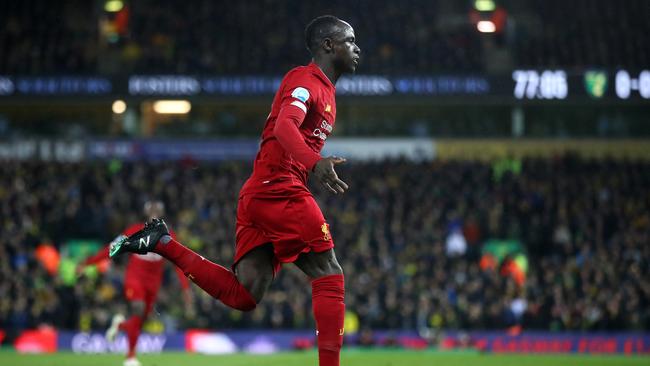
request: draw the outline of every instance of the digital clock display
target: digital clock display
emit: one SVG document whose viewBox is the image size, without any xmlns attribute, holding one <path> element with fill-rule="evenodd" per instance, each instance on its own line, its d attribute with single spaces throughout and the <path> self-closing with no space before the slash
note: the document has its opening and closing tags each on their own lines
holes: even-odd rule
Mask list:
<svg viewBox="0 0 650 366">
<path fill-rule="evenodd" d="M 561 100 L 567 98 L 569 90 L 568 86 L 567 75 L 564 70 L 513 70 L 512 77 L 515 83 L 513 94 L 516 99 L 557 99 Z"/>
</svg>

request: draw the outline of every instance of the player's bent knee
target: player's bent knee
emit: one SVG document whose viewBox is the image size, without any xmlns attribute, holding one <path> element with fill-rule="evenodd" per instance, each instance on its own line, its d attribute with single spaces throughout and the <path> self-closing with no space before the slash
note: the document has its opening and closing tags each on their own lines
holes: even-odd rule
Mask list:
<svg viewBox="0 0 650 366">
<path fill-rule="evenodd" d="M 271 283 L 273 279 L 273 263 L 272 265 L 273 251 L 272 246 L 269 245 L 257 248 L 247 254 L 240 260 L 235 269 L 235 274 L 238 280 L 241 284 L 249 293 L 256 303 L 260 302 Z"/>
<path fill-rule="evenodd" d="M 260 270 L 261 269 L 245 265 L 243 266 L 238 266 L 236 274 L 237 277 L 242 286 L 247 290 L 256 303 L 259 303 L 262 299 L 273 279 L 273 273 L 268 271 Z"/>
<path fill-rule="evenodd" d="M 254 278 L 250 278 L 244 281 L 241 281 L 242 286 L 247 290 L 256 303 L 260 303 L 272 281 L 272 275 L 270 278 L 266 278 L 263 274 L 261 277 Z"/>
<path fill-rule="evenodd" d="M 248 312 L 254 310 L 259 302 L 256 300 L 255 302 L 251 303 L 242 303 L 238 308 L 238 310 L 245 312 Z"/>
</svg>

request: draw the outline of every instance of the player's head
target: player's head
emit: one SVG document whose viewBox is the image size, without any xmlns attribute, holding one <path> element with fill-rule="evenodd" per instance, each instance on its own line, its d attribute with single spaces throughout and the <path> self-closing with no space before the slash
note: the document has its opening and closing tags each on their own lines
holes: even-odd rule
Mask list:
<svg viewBox="0 0 650 366">
<path fill-rule="evenodd" d="M 159 218 L 164 215 L 164 203 L 159 200 L 149 200 L 145 202 L 143 209 L 144 214 L 148 219 Z"/>
<path fill-rule="evenodd" d="M 305 30 L 305 39 L 307 48 L 314 58 L 326 57 L 331 61 L 336 70 L 340 73 L 354 72 L 358 64 L 360 53 L 360 49 L 355 42 L 355 35 L 354 30 L 350 24 L 334 16 L 328 15 L 324 15 L 313 19 L 307 26 Z"/>
</svg>

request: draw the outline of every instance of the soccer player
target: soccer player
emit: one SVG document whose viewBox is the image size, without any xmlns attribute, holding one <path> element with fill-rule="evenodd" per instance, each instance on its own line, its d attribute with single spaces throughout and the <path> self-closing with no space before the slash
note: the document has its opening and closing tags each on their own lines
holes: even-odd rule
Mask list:
<svg viewBox="0 0 650 366">
<path fill-rule="evenodd" d="M 170 236 L 163 220 L 157 219 L 150 222 L 140 231 L 114 244 L 111 250 L 111 258 L 125 251 L 139 253 L 154 252 L 172 261 L 195 283 L 209 294 L 231 307 L 244 311 L 253 310 L 260 301 L 282 263 L 293 263 L 310 278 L 320 366 L 339 365 L 344 329 L 344 275 L 334 253 L 334 245 L 327 222 L 307 186 L 308 174 L 312 173 L 323 186 L 333 194 L 343 193 L 349 188 L 337 175 L 333 167 L 346 161 L 338 157 L 321 157 L 320 152 L 335 123 L 336 112 L 335 95 L 335 83 L 342 74 L 355 72 L 361 51 L 355 42 L 354 30 L 349 24 L 333 16 L 321 16 L 310 22 L 305 29 L 306 45 L 313 58 L 311 63 L 290 70 L 285 76 L 276 94 L 261 137 L 261 146 L 254 163 L 253 173 L 241 189 L 237 209 L 235 258 L 232 271 L 209 261 L 187 248 Z"/>
<path fill-rule="evenodd" d="M 163 278 L 163 261 L 161 256 L 155 253 L 131 255 L 127 264 L 124 277 L 124 286 L 125 296 L 129 306 L 131 316 L 127 319 L 121 314 L 116 314 L 112 319 L 111 325 L 106 334 L 107 339 L 112 342 L 120 330 L 126 333 L 128 341 L 128 352 L 123 366 L 139 366 L 140 362 L 136 359 L 136 349 L 137 341 L 142 329 L 142 325 L 152 310 Z M 144 206 L 144 213 L 148 221 L 164 215 L 164 204 L 160 201 L 147 201 Z M 95 264 L 109 258 L 110 244 L 99 252 L 83 261 L 77 269 L 78 274 L 82 272 L 86 266 Z M 187 312 L 192 312 L 192 304 L 188 281 L 184 274 L 176 266 L 176 270 L 182 288 Z M 112 243 L 119 241 L 143 229 L 145 223 L 135 223 L 124 230 Z M 175 239 L 175 235 L 171 230 L 168 235 Z"/>
</svg>

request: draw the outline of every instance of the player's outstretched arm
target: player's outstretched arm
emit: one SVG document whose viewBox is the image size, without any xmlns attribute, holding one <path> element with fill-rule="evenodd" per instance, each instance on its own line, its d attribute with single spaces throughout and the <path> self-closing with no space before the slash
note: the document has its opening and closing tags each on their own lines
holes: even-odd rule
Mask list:
<svg viewBox="0 0 650 366">
<path fill-rule="evenodd" d="M 335 171 L 334 166 L 346 162 L 346 159 L 334 156 L 329 156 L 331 157 L 322 158 L 314 165 L 313 172 L 315 176 L 327 190 L 334 194 L 343 193 L 348 189 L 348 185 L 340 179 Z"/>
</svg>

